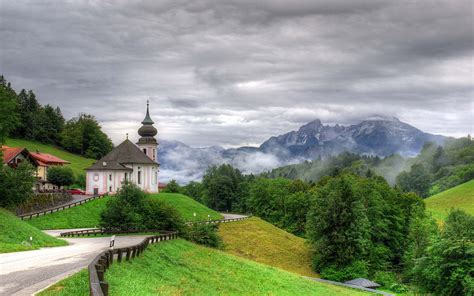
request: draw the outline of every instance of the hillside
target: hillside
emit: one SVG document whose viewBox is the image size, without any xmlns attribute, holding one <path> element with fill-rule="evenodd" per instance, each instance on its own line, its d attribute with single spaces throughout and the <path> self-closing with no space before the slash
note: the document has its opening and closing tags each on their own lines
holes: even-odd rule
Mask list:
<svg viewBox="0 0 474 296">
<path fill-rule="evenodd" d="M 320 277 L 311 269 L 311 252 L 304 239 L 289 233 L 265 221 L 255 217 L 239 222 L 219 224 L 219 234 L 223 237 L 225 251 L 234 255 L 246 258 L 261 263 L 272 266 L 302 275 L 313 277 Z"/>
<path fill-rule="evenodd" d="M 100 219 L 100 214 L 106 206 L 107 201 L 112 197 L 105 197 L 105 198 L 94 200 L 79 206 L 74 207 L 50 214 L 27 220 L 27 222 L 41 229 L 61 229 L 98 227 Z M 175 207 L 186 221 L 201 220 L 207 220 L 209 214 L 212 219 L 221 219 L 222 215 L 208 208 L 191 198 L 184 195 L 171 193 L 161 193 L 149 195 L 152 198 L 162 199 L 164 201 Z M 196 212 L 196 217 L 192 214 Z"/>
<path fill-rule="evenodd" d="M 65 151 L 55 147 L 51 145 L 44 144 L 37 142 L 19 139 L 10 139 L 12 138 L 6 140 L 6 145 L 12 147 L 24 147 L 30 151 L 35 152 L 36 150 L 56 156 L 70 162 L 70 165 L 69 165 L 76 175 L 85 174 L 84 169 L 91 165 L 96 160 L 86 158 L 82 156 Z"/>
<path fill-rule="evenodd" d="M 426 205 L 427 210 L 432 213 L 433 217 L 439 221 L 443 221 L 448 215 L 450 210 L 453 208 L 459 208 L 463 210 L 472 215 L 474 215 L 474 180 L 470 181 L 462 184 L 437 194 L 430 197 L 424 200 Z"/>
<path fill-rule="evenodd" d="M 41 247 L 47 247 L 68 245 L 65 241 L 54 238 L 42 232 L 36 228 L 20 220 L 7 210 L 0 208 L 0 253 L 13 252 L 37 249 Z M 30 241 L 30 236 L 33 239 Z"/>
<path fill-rule="evenodd" d="M 175 240 L 152 245 L 140 256 L 131 261 L 112 265 L 110 269 L 106 274 L 106 278 L 109 283 L 109 294 L 114 295 L 154 295 L 158 294 L 171 295 L 329 295 L 368 295 L 361 292 L 336 286 L 310 281 L 294 274 L 230 255 L 217 250 L 199 246 L 183 240 Z M 84 295 L 88 294 L 87 273 L 83 271 L 51 287 L 38 295 Z"/>
</svg>

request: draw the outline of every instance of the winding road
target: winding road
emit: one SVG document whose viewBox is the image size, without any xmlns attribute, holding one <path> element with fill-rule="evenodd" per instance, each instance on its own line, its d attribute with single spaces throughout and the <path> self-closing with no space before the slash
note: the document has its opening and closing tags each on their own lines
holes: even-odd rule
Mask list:
<svg viewBox="0 0 474 296">
<path fill-rule="evenodd" d="M 75 273 L 87 266 L 97 254 L 109 247 L 110 237 L 98 237 L 96 238 L 61 238 L 69 242 L 69 246 L 49 248 L 44 248 L 37 250 L 0 254 L 0 295 L 13 295 L 18 296 L 27 295 L 31 295 L 70 275 Z M 115 240 L 115 248 L 131 246 L 141 242 L 147 235 L 133 235 L 131 236 L 117 236 Z M 46 233 L 53 236 L 59 236 L 60 232 L 72 231 L 81 229 L 63 229 L 59 230 L 47 230 Z M 225 219 L 232 219 L 246 217 L 242 215 L 222 213 Z"/>
</svg>

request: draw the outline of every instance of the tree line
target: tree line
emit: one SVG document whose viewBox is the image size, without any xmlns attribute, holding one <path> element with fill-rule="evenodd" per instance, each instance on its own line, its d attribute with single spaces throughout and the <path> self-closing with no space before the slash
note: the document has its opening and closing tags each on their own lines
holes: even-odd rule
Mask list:
<svg viewBox="0 0 474 296">
<path fill-rule="evenodd" d="M 22 139 L 36 141 L 57 146 L 67 151 L 85 156 L 89 158 L 98 159 L 112 150 L 113 144 L 106 134 L 101 129 L 101 127 L 94 116 L 86 114 L 80 114 L 76 117 L 69 120 L 65 120 L 59 107 L 55 107 L 48 104 L 43 106 L 38 101 L 35 94 L 32 90 L 28 90 L 23 89 L 17 94 L 9 82 L 7 82 L 4 76 L 0 76 L 0 143 L 4 144 L 7 136 Z"/>
<path fill-rule="evenodd" d="M 360 277 L 372 279 L 395 292 L 403 292 L 413 285 L 420 292 L 438 295 L 467 295 L 472 292 L 474 249 L 474 217 L 459 210 L 452 212 L 441 229 L 426 212 L 423 199 L 413 192 L 405 192 L 398 186 L 393 187 L 382 177 L 369 170 L 359 171 L 350 166 L 344 169 L 338 169 L 314 182 L 248 175 L 244 175 L 237 169 L 227 164 L 208 168 L 202 182 L 193 182 L 181 187 L 174 180 L 168 184 L 167 191 L 186 194 L 216 210 L 254 214 L 285 230 L 308 239 L 313 251 L 313 268 L 324 278 L 339 281 L 344 281 Z M 449 244 L 452 248 L 446 249 Z"/>
</svg>

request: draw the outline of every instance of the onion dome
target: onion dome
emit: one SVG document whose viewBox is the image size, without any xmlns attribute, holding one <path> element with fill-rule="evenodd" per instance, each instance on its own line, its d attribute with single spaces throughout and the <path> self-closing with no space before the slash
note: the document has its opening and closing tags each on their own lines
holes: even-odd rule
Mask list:
<svg viewBox="0 0 474 296">
<path fill-rule="evenodd" d="M 149 114 L 149 103 L 147 100 L 147 108 L 146 115 L 143 121 L 142 122 L 143 125 L 139 128 L 138 133 L 141 137 L 139 140 L 139 143 L 156 143 L 156 139 L 153 137 L 157 135 L 157 130 L 153 125 L 154 123 Z"/>
</svg>

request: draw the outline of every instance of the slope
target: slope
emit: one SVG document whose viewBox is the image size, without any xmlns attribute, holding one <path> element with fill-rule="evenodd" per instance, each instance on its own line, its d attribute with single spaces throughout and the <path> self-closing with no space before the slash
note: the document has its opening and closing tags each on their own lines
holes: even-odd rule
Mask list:
<svg viewBox="0 0 474 296">
<path fill-rule="evenodd" d="M 37 249 L 41 247 L 47 247 L 67 245 L 66 241 L 54 238 L 42 232 L 36 228 L 20 220 L 7 210 L 0 208 L 0 253 L 13 252 Z M 29 240 L 31 236 L 32 240 Z"/>
<path fill-rule="evenodd" d="M 225 251 L 234 255 L 246 258 L 261 263 L 272 266 L 302 275 L 313 277 L 320 277 L 311 269 L 311 252 L 304 239 L 289 233 L 267 222 L 255 217 L 246 220 L 232 223 L 227 223 L 219 225 L 219 234 L 223 237 Z"/>
<path fill-rule="evenodd" d="M 94 200 L 79 206 L 67 209 L 28 220 L 27 222 L 41 229 L 60 229 L 83 228 L 91 228 L 99 226 L 100 214 L 106 206 L 107 201 L 112 197 L 105 197 L 105 198 Z M 186 221 L 201 220 L 207 220 L 209 214 L 212 219 L 221 219 L 222 215 L 206 207 L 188 196 L 172 193 L 162 193 L 158 194 L 151 194 L 149 198 L 154 198 L 161 199 L 177 209 Z M 193 213 L 197 213 L 195 218 Z"/>
<path fill-rule="evenodd" d="M 76 175 L 85 174 L 84 169 L 91 165 L 96 160 L 86 158 L 79 155 L 68 152 L 55 147 L 51 145 L 44 144 L 37 142 L 19 139 L 10 139 L 12 138 L 6 140 L 6 145 L 12 147 L 23 147 L 27 149 L 32 152 L 38 150 L 41 152 L 47 153 L 63 159 L 70 162 L 70 165 L 69 165 Z"/>
<path fill-rule="evenodd" d="M 183 240 L 165 242 L 150 246 L 142 255 L 131 261 L 113 264 L 106 274 L 106 278 L 109 283 L 109 294 L 114 295 L 256 295 L 364 295 L 364 293 L 354 290 L 308 280 L 294 274 L 230 255 L 216 250 L 199 246 Z M 86 272 L 82 272 L 51 287 L 39 295 L 86 295 L 88 291 Z"/>
<path fill-rule="evenodd" d="M 424 200 L 426 205 L 427 210 L 432 213 L 433 217 L 439 221 L 443 221 L 448 215 L 450 210 L 454 208 L 458 208 L 463 210 L 472 215 L 474 215 L 474 180 L 470 181 L 462 184 L 432 196 Z"/>
</svg>

